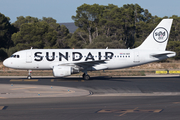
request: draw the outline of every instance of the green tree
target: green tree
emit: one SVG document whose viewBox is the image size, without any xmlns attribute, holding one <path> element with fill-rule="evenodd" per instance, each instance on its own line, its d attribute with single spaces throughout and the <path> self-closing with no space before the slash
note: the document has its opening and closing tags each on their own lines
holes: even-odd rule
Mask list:
<svg viewBox="0 0 180 120">
<path fill-rule="evenodd" d="M 8 48 L 13 46 L 13 42 L 11 40 L 11 36 L 15 31 L 16 33 L 16 28 L 12 25 L 11 25 L 9 21 L 10 21 L 10 18 L 5 16 L 5 15 L 0 13 L 0 41 L 1 45 L 0 43 L 0 48 L 4 47 L 2 48 Z"/>
<path fill-rule="evenodd" d="M 170 37 L 170 41 L 180 41 L 180 17 L 179 17 L 175 15 L 171 16 L 173 17 L 169 17 L 173 19 L 173 24 L 172 25 Z"/>
<path fill-rule="evenodd" d="M 18 17 L 16 22 L 14 23 L 13 23 L 19 30 L 18 32 L 13 34 L 12 36 L 12 40 L 13 40 L 17 50 L 22 49 L 27 49 L 31 47 L 38 48 L 65 48 L 67 47 L 66 38 L 70 37 L 69 36 L 69 32 L 68 29 L 64 26 L 62 25 L 61 27 L 57 22 L 56 24 L 56 20 L 50 17 L 49 18 L 43 17 L 42 20 L 29 16 L 25 17 L 21 16 L 19 17 Z"/>
<path fill-rule="evenodd" d="M 162 18 L 156 16 L 152 16 L 150 19 L 143 21 L 136 22 L 136 26 L 135 41 L 135 45 L 134 43 L 133 47 L 138 47 L 148 36 L 159 23 L 162 19 Z"/>
<path fill-rule="evenodd" d="M 114 40 L 112 41 L 111 37 L 108 37 L 104 35 L 103 36 L 99 36 L 93 40 L 96 41 L 91 44 L 87 46 L 87 48 L 102 49 L 109 48 L 113 49 L 118 48 L 126 48 L 126 46 L 121 42 L 123 41 Z"/>
<path fill-rule="evenodd" d="M 142 8 L 137 4 L 132 4 L 122 5 L 124 6 L 119 8 L 117 5 L 110 4 L 106 6 L 95 4 L 92 5 L 84 4 L 79 7 L 78 7 L 76 12 L 76 16 L 72 16 L 72 18 L 75 22 L 75 25 L 79 27 L 81 30 L 79 34 L 82 39 L 82 35 L 81 32 L 86 32 L 86 34 L 88 34 L 89 45 L 90 44 L 97 41 L 94 40 L 100 36 L 104 36 L 108 37 L 112 40 L 111 42 L 115 41 L 119 41 L 121 44 L 125 44 L 126 48 L 133 47 L 134 44 L 136 40 L 137 39 L 143 35 L 147 33 L 146 32 L 142 33 L 141 30 L 141 25 L 146 24 L 152 19 L 152 17 L 148 10 Z M 84 39 L 81 40 L 87 41 L 88 40 Z"/>
<path fill-rule="evenodd" d="M 88 33 L 87 33 L 79 28 L 72 34 L 72 35 L 70 39 L 68 41 L 68 46 L 71 48 L 85 48 L 87 44 L 88 40 Z"/>
<path fill-rule="evenodd" d="M 68 48 L 68 39 L 70 39 L 71 35 L 69 32 L 69 30 L 65 27 L 67 26 L 61 25 L 60 27 L 60 24 L 56 23 L 56 20 L 50 17 L 49 18 L 43 17 L 42 21 L 44 21 L 48 23 L 50 27 L 54 29 L 57 33 L 56 39 L 57 39 L 53 47 L 54 48 Z"/>
<path fill-rule="evenodd" d="M 173 51 L 175 51 L 176 52 L 176 56 L 173 58 L 178 59 L 180 59 L 180 41 L 169 41 L 168 44 L 167 49 Z"/>
<path fill-rule="evenodd" d="M 11 24 L 13 25 L 17 28 L 18 28 L 19 31 L 20 29 L 22 24 L 27 23 L 35 23 L 39 22 L 39 19 L 34 17 L 28 16 L 25 17 L 21 16 L 16 18 L 18 19 L 13 23 Z"/>
<path fill-rule="evenodd" d="M 27 49 L 31 47 L 38 48 L 51 48 L 56 42 L 57 36 L 57 32 L 51 27 L 50 27 L 48 23 L 44 21 L 40 21 L 42 22 L 25 23 L 22 24 L 19 32 L 15 33 L 12 35 L 12 39 L 14 42 L 15 46 L 18 46 L 19 49 Z"/>
<path fill-rule="evenodd" d="M 95 31 L 96 31 L 96 36 L 98 36 L 98 29 L 97 29 L 99 18 L 100 18 L 102 13 L 104 9 L 104 7 L 97 4 L 92 5 L 84 4 L 77 8 L 76 14 L 77 12 L 76 16 L 72 16 L 72 18 L 75 22 L 75 25 L 79 27 L 81 29 L 87 32 L 88 33 L 89 41 L 90 45 L 93 41 L 93 40 L 92 36 Z"/>
</svg>

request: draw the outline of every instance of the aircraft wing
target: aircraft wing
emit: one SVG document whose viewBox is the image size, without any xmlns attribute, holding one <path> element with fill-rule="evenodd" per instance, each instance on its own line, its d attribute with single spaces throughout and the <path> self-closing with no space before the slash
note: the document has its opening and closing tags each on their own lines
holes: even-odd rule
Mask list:
<svg viewBox="0 0 180 120">
<path fill-rule="evenodd" d="M 109 60 L 97 60 L 95 61 L 87 61 L 74 63 L 75 65 L 85 68 L 83 67 L 88 67 L 96 65 L 106 63 L 104 62 Z"/>
<path fill-rule="evenodd" d="M 79 67 L 85 68 L 90 67 L 101 64 L 105 64 L 106 62 L 107 61 L 109 60 L 94 60 L 96 61 L 86 61 L 78 62 L 74 62 L 68 63 L 70 62 L 62 63 L 58 64 L 58 66 L 62 66 L 60 65 L 65 66 L 67 65 L 68 66 L 74 66 L 75 65 Z"/>
</svg>

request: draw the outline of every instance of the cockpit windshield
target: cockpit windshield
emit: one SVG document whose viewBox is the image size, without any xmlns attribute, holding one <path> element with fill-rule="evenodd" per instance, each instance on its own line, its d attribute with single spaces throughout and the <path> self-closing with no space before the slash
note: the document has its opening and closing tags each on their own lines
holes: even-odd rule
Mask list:
<svg viewBox="0 0 180 120">
<path fill-rule="evenodd" d="M 18 55 L 11 55 L 12 58 L 20 58 L 20 56 Z"/>
</svg>

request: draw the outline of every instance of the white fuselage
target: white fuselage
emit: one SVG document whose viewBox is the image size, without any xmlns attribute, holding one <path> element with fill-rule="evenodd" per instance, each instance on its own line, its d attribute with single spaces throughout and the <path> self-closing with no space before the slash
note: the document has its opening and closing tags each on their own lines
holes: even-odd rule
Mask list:
<svg viewBox="0 0 180 120">
<path fill-rule="evenodd" d="M 107 60 L 103 63 L 100 63 L 93 66 L 88 67 L 88 66 L 85 68 L 87 71 L 92 70 L 113 69 L 117 69 L 135 66 L 147 63 L 165 59 L 169 57 L 175 56 L 175 52 L 165 51 L 157 51 L 147 50 L 141 51 L 143 50 L 129 49 L 31 49 L 27 50 L 24 50 L 14 53 L 13 56 L 5 60 L 3 64 L 8 67 L 18 69 L 28 69 L 35 70 L 33 69 L 44 70 L 53 69 L 53 66 L 64 65 L 70 65 L 76 63 L 86 62 L 90 61 Z M 156 54 L 162 54 L 167 52 L 172 54 L 168 55 L 170 56 L 166 55 L 159 57 L 154 57 L 151 55 Z"/>
</svg>

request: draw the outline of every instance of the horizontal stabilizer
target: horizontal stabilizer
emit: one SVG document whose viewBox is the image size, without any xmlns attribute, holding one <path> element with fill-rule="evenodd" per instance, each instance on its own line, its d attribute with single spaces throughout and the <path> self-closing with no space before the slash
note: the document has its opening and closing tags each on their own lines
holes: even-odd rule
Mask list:
<svg viewBox="0 0 180 120">
<path fill-rule="evenodd" d="M 175 52 L 167 51 L 166 52 L 154 54 L 150 55 L 153 57 L 158 58 L 166 56 L 169 58 L 169 57 L 173 57 L 177 54 Z"/>
</svg>

